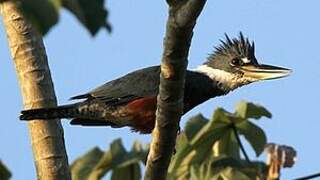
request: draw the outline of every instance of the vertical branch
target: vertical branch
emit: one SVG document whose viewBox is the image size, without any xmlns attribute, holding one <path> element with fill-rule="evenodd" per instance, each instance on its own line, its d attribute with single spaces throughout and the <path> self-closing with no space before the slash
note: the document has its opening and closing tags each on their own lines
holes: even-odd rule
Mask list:
<svg viewBox="0 0 320 180">
<path fill-rule="evenodd" d="M 25 109 L 47 107 L 52 107 L 56 106 L 56 99 L 45 50 L 41 36 L 25 20 L 18 10 L 18 2 L 14 1 L 2 1 L 0 5 L 3 21 L 7 34 L 9 45 L 19 82 L 23 98 Z M 70 179 L 70 174 L 67 156 L 63 136 L 63 130 L 59 120 L 54 120 L 52 121 L 29 121 L 28 126 L 30 135 L 37 173 L 37 179 L 55 180 Z"/>
<path fill-rule="evenodd" d="M 167 0 L 169 7 L 169 16 L 167 21 L 166 32 L 164 40 L 164 49 L 162 58 L 159 93 L 157 100 L 156 124 L 152 134 L 153 137 L 147 162 L 145 177 L 145 179 L 153 179 L 162 180 L 166 179 L 167 171 L 174 148 L 176 139 L 179 122 L 183 111 L 183 103 L 185 74 L 188 61 L 187 59 L 193 33 L 193 29 L 196 23 L 196 20 L 205 5 L 206 0 L 186 0 L 182 1 L 176 0 Z"/>
</svg>

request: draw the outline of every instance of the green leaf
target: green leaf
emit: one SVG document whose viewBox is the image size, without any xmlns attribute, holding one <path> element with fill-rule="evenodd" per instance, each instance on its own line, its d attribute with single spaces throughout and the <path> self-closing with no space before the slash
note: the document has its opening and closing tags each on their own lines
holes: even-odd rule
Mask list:
<svg viewBox="0 0 320 180">
<path fill-rule="evenodd" d="M 246 174 L 251 179 L 266 179 L 268 172 L 268 167 L 265 162 L 255 161 L 248 162 L 244 160 L 241 161 L 243 167 L 237 168 L 242 171 L 241 172 Z"/>
<path fill-rule="evenodd" d="M 216 167 L 212 168 L 213 174 L 212 179 L 225 179 L 229 177 L 237 177 L 233 179 L 249 179 L 247 173 L 240 171 L 243 168 L 248 169 L 253 176 L 258 173 L 256 170 L 246 165 L 240 158 L 239 146 L 233 131 L 232 124 L 236 127 L 239 133 L 245 136 L 245 137 L 253 147 L 257 154 L 261 153 L 266 141 L 264 133 L 261 129 L 257 129 L 253 123 L 249 122 L 247 116 L 240 116 L 236 113 L 231 113 L 221 108 L 217 108 L 214 113 L 211 121 L 207 122 L 202 128 L 195 131 L 188 130 L 191 138 L 187 142 L 184 138 L 182 145 L 179 145 L 179 149 L 173 158 L 169 167 L 169 174 L 168 179 L 189 179 L 192 175 L 192 178 L 206 178 L 207 176 L 203 169 L 201 170 L 196 168 L 205 163 L 212 162 L 216 157 L 212 155 L 212 148 L 215 152 L 216 145 L 217 143 L 218 157 L 227 157 L 232 158 L 233 161 L 223 160 L 211 163 L 216 166 L 220 163 L 224 167 Z M 257 114 L 251 113 L 252 107 L 250 104 L 248 107 L 249 117 L 257 117 Z M 231 166 L 237 169 L 225 169 Z M 189 129 L 195 121 L 195 120 L 189 125 Z"/>
<path fill-rule="evenodd" d="M 230 180 L 234 179 L 239 180 L 250 180 L 250 179 L 247 175 L 236 169 L 234 168 L 228 167 L 224 169 L 220 172 L 220 177 L 224 180 Z"/>
<path fill-rule="evenodd" d="M 5 180 L 9 180 L 11 176 L 11 174 L 7 167 L 1 162 L 3 161 L 0 161 L 0 179 Z"/>
<path fill-rule="evenodd" d="M 110 150 L 106 152 L 92 171 L 89 176 L 89 179 L 99 179 L 103 177 L 108 171 L 113 170 L 120 168 L 125 168 L 134 164 L 138 164 L 140 161 L 145 162 L 145 161 L 147 157 L 148 149 L 146 146 L 142 146 L 139 142 L 136 141 L 133 145 L 133 146 L 130 152 L 127 152 L 123 146 L 121 141 L 122 140 L 118 139 L 114 141 L 113 141 L 110 146 Z"/>
<path fill-rule="evenodd" d="M 143 146 L 140 142 L 136 141 L 133 144 L 131 151 L 129 154 L 134 154 L 131 156 L 136 157 L 137 157 L 137 160 L 143 162 L 145 164 L 146 164 L 147 158 L 149 151 L 149 144 L 144 144 Z"/>
<path fill-rule="evenodd" d="M 214 143 L 222 137 L 229 128 L 229 120 L 224 118 L 224 113 L 220 113 L 221 109 L 215 111 L 213 119 L 200 129 L 194 136 L 191 141 L 184 146 L 177 152 L 172 161 L 169 167 L 169 171 L 171 179 L 175 179 L 175 176 L 183 177 L 187 175 L 191 164 L 200 163 L 209 158 L 208 157 L 212 151 L 212 147 Z M 222 116 L 223 120 L 219 120 L 220 116 Z"/>
<path fill-rule="evenodd" d="M 215 179 L 213 180 L 222 179 L 229 180 L 234 179 L 238 180 L 256 179 L 256 177 L 260 177 L 260 179 L 264 179 L 263 172 L 266 172 L 264 167 L 266 167 L 264 163 L 260 162 L 256 162 L 254 161 L 250 163 L 244 160 L 239 160 L 223 155 L 214 158 L 209 161 L 203 162 L 199 164 L 192 164 L 190 168 L 190 179 L 195 180 L 208 180 Z"/>
<path fill-rule="evenodd" d="M 214 176 L 213 172 L 208 164 L 209 163 L 203 163 L 200 165 L 192 165 L 190 169 L 190 179 L 193 180 L 210 180 L 215 179 Z"/>
<path fill-rule="evenodd" d="M 147 156 L 148 150 L 148 146 L 143 145 L 139 142 L 135 141 L 130 152 L 126 151 L 120 139 L 116 139 L 111 143 L 110 148 L 106 152 L 102 152 L 100 149 L 96 148 L 93 149 L 83 156 L 74 162 L 71 167 L 73 179 L 79 180 L 88 179 L 101 179 L 108 171 L 113 170 L 113 174 L 114 178 L 121 176 L 121 172 L 131 171 L 126 173 L 136 174 L 132 178 L 138 177 L 139 178 L 142 176 L 136 172 L 138 169 L 140 174 L 140 167 L 136 168 L 138 167 L 140 162 L 145 162 Z M 130 172 L 133 170 L 135 172 Z"/>
<path fill-rule="evenodd" d="M 112 29 L 110 24 L 107 20 L 108 14 L 108 12 L 104 6 L 104 0 L 63 0 L 63 6 L 75 15 L 78 20 L 88 29 L 91 34 L 91 35 L 95 35 L 98 31 L 101 28 L 105 28 L 110 33 Z"/>
<path fill-rule="evenodd" d="M 184 131 L 189 141 L 190 140 L 194 137 L 194 136 L 204 125 L 208 123 L 208 119 L 206 118 L 201 114 L 197 114 L 197 115 L 192 117 L 187 121 L 185 126 Z"/>
<path fill-rule="evenodd" d="M 235 124 L 240 123 L 241 123 L 247 119 L 245 119 L 243 118 L 236 115 L 237 114 L 231 113 L 227 111 L 222 108 L 217 108 L 214 113 L 213 117 L 213 121 L 215 121 L 228 124 L 235 123 Z"/>
<path fill-rule="evenodd" d="M 232 128 L 228 128 L 225 133 L 214 145 L 214 155 L 216 156 L 220 156 L 224 154 L 230 157 L 232 157 L 236 159 L 240 159 L 240 155 L 239 146 L 233 131 Z"/>
<path fill-rule="evenodd" d="M 60 0 L 19 0 L 21 1 L 17 1 L 17 6 L 18 4 L 19 9 L 29 22 L 31 22 L 34 27 L 38 30 L 38 32 L 44 35 L 49 31 L 51 27 L 57 23 L 59 18 L 59 11 L 61 4 Z"/>
<path fill-rule="evenodd" d="M 198 137 L 193 138 L 192 142 L 188 143 L 177 152 L 169 166 L 169 173 L 171 173 L 171 178 L 172 176 L 174 180 L 176 175 L 181 176 L 183 176 L 182 177 L 188 173 L 191 164 L 194 164 L 199 163 L 205 161 L 212 151 L 212 147 L 215 142 L 222 136 L 224 132 L 227 128 L 227 126 L 221 124 L 213 123 L 215 126 L 214 130 L 210 129 L 209 124 L 209 122 L 196 136 Z"/>
<path fill-rule="evenodd" d="M 134 163 L 123 167 L 117 168 L 116 168 L 112 171 L 111 180 L 140 180 L 141 178 L 141 170 L 139 164 L 140 163 Z"/>
<path fill-rule="evenodd" d="M 119 164 L 123 162 L 123 158 L 127 152 L 126 151 L 122 144 L 121 140 L 119 139 L 117 139 L 113 141 L 110 146 L 110 150 L 105 153 L 102 157 L 99 162 L 94 168 L 91 172 L 89 176 L 89 179 L 99 179 L 103 177 L 107 172 L 113 168 L 114 168 Z"/>
<path fill-rule="evenodd" d="M 251 179 L 255 179 L 258 177 L 261 179 L 265 179 L 266 175 L 268 169 L 266 164 L 263 162 L 257 161 L 253 161 L 249 162 L 243 159 L 239 160 L 240 159 L 234 159 L 234 158 L 223 155 L 222 156 L 216 157 L 212 159 L 211 166 L 211 170 L 214 174 L 218 174 L 223 171 L 227 168 L 229 167 L 241 172 L 247 176 Z"/>
<path fill-rule="evenodd" d="M 211 164 L 211 168 L 216 169 L 220 168 L 221 169 L 229 166 L 230 167 L 234 167 L 238 168 L 242 167 L 242 163 L 241 161 L 243 160 L 235 159 L 235 158 L 224 155 L 219 155 L 221 156 L 214 157 L 212 160 Z"/>
<path fill-rule="evenodd" d="M 239 133 L 239 134 L 244 135 L 244 136 L 249 143 L 250 143 L 254 150 L 256 154 L 256 156 L 258 156 L 262 153 L 267 142 L 267 138 L 264 132 L 261 128 L 249 121 L 245 121 L 245 122 L 238 124 L 236 124 L 236 127 Z"/>
<path fill-rule="evenodd" d="M 177 152 L 181 150 L 183 147 L 187 145 L 189 141 L 188 140 L 187 136 L 186 136 L 185 132 L 180 132 L 177 136 L 176 145 L 175 147 Z"/>
<path fill-rule="evenodd" d="M 232 115 L 232 114 L 222 108 L 217 108 L 214 112 L 212 119 L 212 121 L 217 122 L 228 124 L 232 123 L 232 122 L 229 117 L 233 116 Z"/>
<path fill-rule="evenodd" d="M 122 167 L 133 164 L 141 162 L 146 163 L 147 157 L 149 150 L 149 146 L 143 146 L 137 141 L 135 141 L 133 145 L 132 150 L 124 155 L 117 165 L 114 167 Z"/>
<path fill-rule="evenodd" d="M 211 168 L 211 172 L 212 170 L 214 174 L 219 174 L 221 180 L 222 176 L 221 178 L 221 173 L 225 175 L 224 177 L 225 177 L 226 178 L 229 176 L 224 173 L 229 169 L 229 171 L 236 171 L 240 172 L 246 176 L 245 178 L 249 177 L 249 179 L 257 179 L 257 177 L 259 177 L 258 179 L 265 179 L 267 174 L 268 167 L 267 166 L 264 162 L 257 161 L 253 161 L 249 162 L 243 159 L 239 160 L 224 155 L 217 157 L 216 157 L 212 159 Z M 234 177 L 233 178 L 229 177 L 229 178 L 234 179 L 239 179 Z M 235 175 L 230 175 L 233 176 Z"/>
<path fill-rule="evenodd" d="M 75 180 L 87 180 L 90 173 L 98 163 L 104 153 L 97 147 L 95 147 L 84 155 L 79 158 L 72 163 L 71 167 L 72 179 Z"/>
<path fill-rule="evenodd" d="M 260 105 L 244 101 L 240 101 L 236 106 L 236 114 L 240 117 L 246 119 L 250 118 L 259 119 L 264 116 L 264 117 L 271 118 L 272 116 L 272 115 L 267 109 Z"/>
</svg>

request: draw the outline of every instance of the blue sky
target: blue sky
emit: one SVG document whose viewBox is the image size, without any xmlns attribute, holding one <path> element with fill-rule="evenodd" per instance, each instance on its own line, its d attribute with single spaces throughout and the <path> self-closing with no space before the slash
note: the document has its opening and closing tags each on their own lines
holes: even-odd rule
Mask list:
<svg viewBox="0 0 320 180">
<path fill-rule="evenodd" d="M 293 146 L 298 151 L 298 160 L 294 168 L 283 171 L 283 179 L 290 179 L 320 171 L 318 163 L 320 147 L 318 139 L 320 135 L 320 122 L 318 117 L 320 89 L 319 80 L 319 62 L 320 58 L 319 47 L 320 37 L 319 12 L 320 1 L 312 0 L 303 1 L 275 0 L 266 0 L 262 1 L 246 0 L 237 1 L 227 0 L 208 1 L 200 17 L 196 26 L 189 57 L 189 68 L 193 68 L 202 63 L 225 33 L 235 37 L 241 31 L 256 43 L 256 56 L 260 62 L 287 67 L 293 69 L 293 73 L 290 77 L 278 80 L 256 83 L 239 89 L 224 97 L 213 99 L 199 106 L 184 116 L 181 124 L 183 125 L 188 117 L 200 112 L 209 118 L 216 107 L 221 106 L 231 111 L 235 103 L 243 99 L 261 104 L 268 108 L 273 114 L 273 119 L 263 119 L 257 123 L 264 128 L 270 142 Z M 61 20 L 44 39 L 52 75 L 59 104 L 66 104 L 71 96 L 83 93 L 99 85 L 139 68 L 159 64 L 162 52 L 162 42 L 164 34 L 167 14 L 167 7 L 164 1 L 133 0 L 125 1 L 108 0 L 107 5 L 110 11 L 110 20 L 114 29 L 111 35 L 102 30 L 96 37 L 91 38 L 86 30 L 68 12 L 62 11 Z M 13 64 L 11 60 L 4 30 L 1 21 L 0 26 L 0 79 L 2 83 L 0 96 L 1 102 L 1 111 L 0 142 L 2 143 L 0 151 L 0 159 L 6 163 L 13 173 L 13 179 L 35 179 L 35 173 L 26 122 L 20 122 L 17 118 L 22 107 L 22 100 Z M 143 142 L 150 142 L 150 136 L 133 133 L 127 128 L 120 129 L 102 128 L 84 128 L 77 126 L 70 126 L 65 119 L 63 122 L 66 144 L 70 162 L 96 145 L 105 150 L 113 139 L 121 137 L 126 147 L 130 147 L 133 141 L 137 139 Z"/>
</svg>

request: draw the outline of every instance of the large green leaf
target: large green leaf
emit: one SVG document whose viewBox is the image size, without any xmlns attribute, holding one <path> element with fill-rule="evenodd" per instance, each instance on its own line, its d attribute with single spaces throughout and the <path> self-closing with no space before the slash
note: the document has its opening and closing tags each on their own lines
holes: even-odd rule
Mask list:
<svg viewBox="0 0 320 180">
<path fill-rule="evenodd" d="M 214 113 L 211 121 L 208 122 L 204 125 L 199 125 L 196 123 L 203 124 L 205 123 L 204 117 L 199 116 L 191 120 L 186 129 L 190 139 L 183 142 L 183 145 L 179 144 L 179 148 L 177 153 L 172 160 L 172 162 L 169 167 L 169 175 L 170 179 L 182 179 L 190 177 L 190 169 L 191 165 L 199 164 L 206 162 L 212 158 L 212 148 L 217 156 L 225 155 L 236 159 L 240 159 L 238 142 L 234 133 L 233 126 L 237 127 L 237 132 L 245 137 L 253 147 L 253 148 L 258 156 L 263 150 L 266 140 L 263 130 L 248 121 L 248 118 L 259 118 L 263 116 L 271 117 L 265 109 L 252 103 L 241 102 L 237 107 L 236 113 L 231 113 L 221 108 L 217 108 Z M 196 127 L 192 129 L 194 125 Z"/>
<path fill-rule="evenodd" d="M 108 16 L 108 12 L 104 6 L 104 0 L 62 0 L 63 4 L 64 7 L 74 14 L 77 18 L 89 31 L 92 35 L 96 34 L 100 28 L 104 28 L 110 32 L 111 32 L 112 29 L 110 24 L 107 20 Z"/>
<path fill-rule="evenodd" d="M 2 180 L 6 180 L 10 179 L 11 175 L 10 171 L 8 169 L 2 162 L 1 160 L 0 162 L 0 179 Z"/>
<path fill-rule="evenodd" d="M 149 144 L 146 144 L 142 145 L 139 141 L 135 141 L 133 144 L 131 151 L 131 152 L 128 153 L 130 154 L 134 154 L 131 156 L 136 157 L 137 161 L 140 161 L 144 163 L 145 165 L 146 163 L 149 150 Z"/>
<path fill-rule="evenodd" d="M 216 179 L 213 177 L 215 177 L 214 173 L 211 169 L 210 165 L 207 164 L 209 163 L 204 163 L 200 165 L 196 164 L 191 166 L 190 171 L 190 179 L 193 180 L 209 180 Z"/>
<path fill-rule="evenodd" d="M 226 124 L 229 124 L 233 121 L 230 121 L 231 117 L 233 117 L 233 114 L 229 112 L 224 109 L 219 107 L 220 108 L 218 108 L 214 111 L 213 116 L 211 121 L 218 122 Z"/>
<path fill-rule="evenodd" d="M 59 18 L 59 12 L 61 5 L 75 15 L 78 20 L 88 29 L 91 35 L 95 35 L 99 30 L 101 28 L 105 28 L 110 33 L 112 29 L 111 26 L 107 19 L 108 17 L 108 12 L 104 6 L 104 0 L 20 0 L 16 1 L 19 8 L 24 15 L 27 19 L 43 36 L 58 22 Z"/>
<path fill-rule="evenodd" d="M 195 180 L 204 180 L 202 179 L 209 180 L 229 180 L 233 179 L 238 180 L 238 179 L 242 180 L 255 179 L 259 176 L 259 179 L 264 179 L 266 171 L 266 165 L 262 162 L 258 162 L 254 161 L 249 163 L 246 161 L 232 158 L 225 155 L 221 155 L 221 156 L 213 158 L 209 161 L 203 162 L 200 164 L 192 164 L 190 168 L 190 179 Z"/>
<path fill-rule="evenodd" d="M 131 150 L 131 151 L 126 153 L 122 158 L 116 166 L 117 167 L 124 167 L 133 164 L 141 162 L 146 163 L 148 153 L 149 149 L 149 146 L 144 146 L 140 143 L 137 141 L 135 141 Z"/>
<path fill-rule="evenodd" d="M 237 141 L 234 133 L 231 127 L 227 129 L 225 133 L 214 145 L 214 155 L 217 156 L 226 155 L 230 157 L 232 157 L 236 159 L 240 159 L 240 156 L 239 145 Z"/>
<path fill-rule="evenodd" d="M 203 137 L 203 139 L 193 142 L 187 144 L 183 147 L 181 149 L 179 152 L 177 152 L 169 166 L 169 171 L 171 179 L 176 179 L 178 176 L 180 179 L 184 179 L 184 177 L 188 175 L 188 172 L 191 164 L 196 164 L 208 160 L 212 151 L 212 147 L 215 142 L 220 138 L 226 129 L 226 126 L 220 125 L 218 123 L 215 130 L 211 131 L 211 133 L 204 133 L 202 137 Z"/>
<path fill-rule="evenodd" d="M 50 28 L 58 22 L 59 16 L 59 11 L 61 4 L 60 0 L 21 0 L 16 2 L 19 8 L 24 15 L 33 25 L 40 33 L 44 35 L 48 32 Z"/>
<path fill-rule="evenodd" d="M 176 142 L 175 149 L 177 152 L 181 150 L 185 145 L 186 147 L 186 145 L 189 141 L 184 131 L 180 132 L 177 136 Z"/>
<path fill-rule="evenodd" d="M 233 123 L 236 124 L 241 123 L 247 120 L 246 118 L 243 118 L 234 113 L 231 113 L 222 108 L 217 108 L 214 113 L 212 121 L 216 121 L 224 123 L 229 124 L 229 125 Z"/>
<path fill-rule="evenodd" d="M 226 171 L 236 172 L 236 175 L 239 171 L 240 173 L 246 176 L 245 179 L 249 176 L 249 179 L 257 179 L 257 177 L 259 177 L 258 179 L 265 179 L 267 172 L 267 165 L 263 162 L 257 161 L 253 161 L 249 162 L 243 159 L 234 159 L 234 158 L 223 155 L 221 155 L 221 156 L 213 158 L 211 164 L 211 170 L 214 174 L 219 175 L 219 176 L 221 180 L 221 173 L 225 175 L 224 178 L 228 177 L 228 176 L 232 179 L 239 179 L 234 177 L 233 178 L 228 175 L 230 175 L 230 173 L 226 173 Z M 233 172 L 230 176 L 234 176 Z M 241 176 L 239 177 L 244 177 L 244 176 L 239 175 Z M 225 170 L 228 169 L 230 170 Z"/>
<path fill-rule="evenodd" d="M 105 153 L 102 157 L 99 162 L 94 168 L 91 172 L 89 176 L 89 179 L 99 179 L 103 177 L 108 171 L 115 167 L 119 164 L 122 163 L 123 157 L 125 156 L 126 152 L 125 148 L 124 148 L 120 139 L 117 139 L 113 141 L 110 146 L 110 150 L 106 152 Z"/>
<path fill-rule="evenodd" d="M 226 167 L 230 167 L 239 168 L 243 167 L 242 164 L 242 160 L 233 158 L 234 157 L 230 157 L 226 155 L 222 154 L 222 155 L 215 157 L 211 159 L 212 163 L 211 161 L 211 168 L 214 169 L 222 169 Z"/>
<path fill-rule="evenodd" d="M 141 171 L 139 163 L 134 163 L 123 167 L 117 168 L 116 168 L 112 171 L 111 180 L 140 180 L 141 178 Z"/>
<path fill-rule="evenodd" d="M 108 171 L 117 169 L 121 168 L 121 171 L 128 170 L 132 170 L 129 167 L 134 164 L 139 164 L 139 162 L 145 162 L 147 155 L 148 149 L 146 146 L 142 146 L 140 143 L 136 142 L 134 143 L 131 151 L 127 152 L 123 146 L 121 141 L 122 140 L 118 139 L 114 141 L 113 141 L 110 146 L 110 150 L 105 153 L 98 163 L 91 172 L 89 176 L 89 179 L 99 179 L 103 177 Z"/>
<path fill-rule="evenodd" d="M 93 149 L 83 156 L 75 161 L 71 166 L 72 174 L 73 179 L 79 180 L 90 179 L 99 179 L 103 177 L 108 171 L 112 170 L 113 172 L 112 179 L 116 179 L 121 176 L 127 174 L 134 174 L 133 178 L 141 178 L 139 163 L 146 161 L 148 150 L 148 146 L 143 145 L 136 141 L 134 143 L 130 152 L 127 152 L 123 146 L 120 139 L 116 139 L 111 143 L 110 148 L 106 152 L 102 152 L 100 149 L 96 148 Z M 131 171 L 134 170 L 134 172 Z"/>
<path fill-rule="evenodd" d="M 249 162 L 245 160 L 243 160 L 241 161 L 242 167 L 237 168 L 242 171 L 241 172 L 245 174 L 252 179 L 266 179 L 268 172 L 268 167 L 265 162 L 257 161 L 253 161 Z"/>
<path fill-rule="evenodd" d="M 236 106 L 236 114 L 240 117 L 246 119 L 250 118 L 259 119 L 264 116 L 264 117 L 271 118 L 272 116 L 272 115 L 267 109 L 260 105 L 244 101 L 240 101 Z"/>
<path fill-rule="evenodd" d="M 169 167 L 169 172 L 170 178 L 175 179 L 178 175 L 181 179 L 185 178 L 188 173 L 191 164 L 199 163 L 205 161 L 210 155 L 212 151 L 212 147 L 214 143 L 222 137 L 228 129 L 228 120 L 222 109 L 217 109 L 214 114 L 213 120 L 209 122 L 193 137 L 191 141 L 184 146 L 177 152 L 172 161 Z"/>
<path fill-rule="evenodd" d="M 248 176 L 239 170 L 236 169 L 231 167 L 228 167 L 224 169 L 219 173 L 220 177 L 224 180 L 251 180 Z"/>
<path fill-rule="evenodd" d="M 185 126 L 184 131 L 189 141 L 190 140 L 194 137 L 194 136 L 204 125 L 208 123 L 209 120 L 202 115 L 203 114 L 199 114 L 197 115 L 192 117 L 187 121 Z"/>
<path fill-rule="evenodd" d="M 73 162 L 71 166 L 72 179 L 75 180 L 86 180 L 91 172 L 98 163 L 103 155 L 105 153 L 102 151 L 97 147 L 95 147 L 87 153 Z"/>
<path fill-rule="evenodd" d="M 267 138 L 264 132 L 261 128 L 249 121 L 245 121 L 245 122 L 238 124 L 236 124 L 236 127 L 239 133 L 239 134 L 244 135 L 244 136 L 249 143 L 250 143 L 254 150 L 256 154 L 256 156 L 258 156 L 262 153 L 267 142 Z"/>
</svg>

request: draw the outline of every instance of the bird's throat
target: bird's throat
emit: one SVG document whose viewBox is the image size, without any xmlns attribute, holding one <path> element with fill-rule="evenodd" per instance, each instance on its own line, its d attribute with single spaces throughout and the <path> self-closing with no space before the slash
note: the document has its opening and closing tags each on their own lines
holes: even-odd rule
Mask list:
<svg viewBox="0 0 320 180">
<path fill-rule="evenodd" d="M 237 75 L 223 70 L 217 69 L 210 67 L 207 65 L 201 65 L 194 69 L 194 71 L 204 74 L 214 81 L 221 90 L 228 92 L 233 90 L 243 85 L 250 83 L 250 82 L 242 78 L 241 75 Z"/>
</svg>

